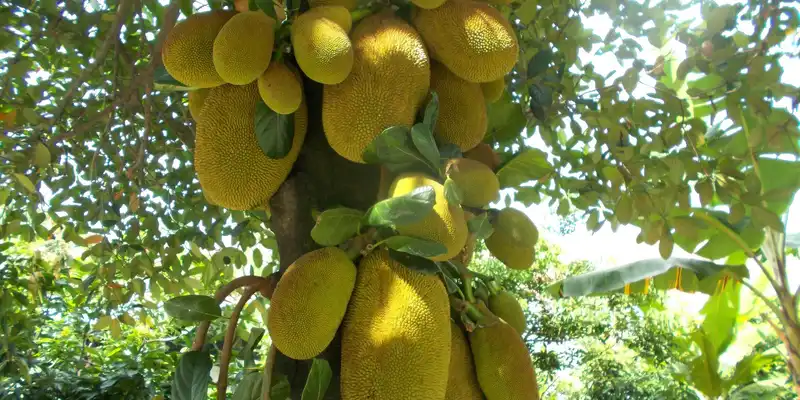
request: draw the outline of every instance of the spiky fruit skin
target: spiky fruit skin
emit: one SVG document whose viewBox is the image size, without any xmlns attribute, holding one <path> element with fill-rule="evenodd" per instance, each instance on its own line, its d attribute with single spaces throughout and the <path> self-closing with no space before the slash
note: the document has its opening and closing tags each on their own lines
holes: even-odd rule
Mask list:
<svg viewBox="0 0 800 400">
<path fill-rule="evenodd" d="M 389 190 L 389 197 L 393 198 L 409 194 L 416 189 L 423 186 L 432 186 L 435 193 L 435 203 L 430 213 L 420 220 L 414 223 L 396 226 L 397 231 L 402 235 L 415 237 L 439 243 L 445 246 L 447 250 L 445 254 L 429 258 L 434 261 L 444 261 L 455 257 L 464 247 L 468 233 L 468 229 L 464 217 L 463 209 L 457 204 L 450 204 L 445 198 L 443 185 L 427 176 L 414 173 L 405 173 L 397 176 Z"/>
<path fill-rule="evenodd" d="M 295 57 L 300 68 L 309 78 L 317 82 L 328 85 L 338 84 L 346 79 L 353 69 L 354 56 L 352 44 L 347 32 L 338 24 L 329 18 L 323 17 L 316 12 L 306 12 L 297 17 L 291 28 L 291 40 Z"/>
<path fill-rule="evenodd" d="M 206 197 L 215 204 L 234 210 L 245 210 L 265 206 L 287 176 L 297 158 L 306 134 L 307 122 L 307 109 L 304 101 L 294 115 L 294 132 L 291 150 L 283 159 L 272 159 L 266 156 L 259 146 L 255 134 L 254 116 L 256 103 L 261 101 L 256 82 L 245 86 L 225 85 L 212 89 L 204 104 L 202 115 L 197 124 L 194 159 L 197 176 Z"/>
<path fill-rule="evenodd" d="M 356 281 L 356 267 L 344 251 L 336 247 L 326 247 L 306 253 L 289 266 L 278 283 L 272 295 L 268 320 L 268 328 L 270 337 L 278 350 L 292 359 L 310 359 L 321 353 L 332 341 L 344 317 Z"/>
<path fill-rule="evenodd" d="M 465 81 L 452 73 L 442 64 L 435 62 L 431 66 L 431 90 L 435 91 L 439 98 L 439 113 L 434 132 L 437 141 L 455 144 L 463 151 L 471 150 L 484 138 L 487 128 L 487 112 L 480 84 Z"/>
<path fill-rule="evenodd" d="M 430 64 L 427 52 L 420 36 L 411 26 L 391 13 L 384 12 L 368 16 L 355 26 L 352 35 L 355 57 L 351 74 L 341 84 L 325 86 L 323 90 L 322 119 L 325 134 L 329 144 L 339 155 L 353 162 L 364 163 L 363 151 L 385 128 L 396 125 L 412 125 L 418 110 L 428 94 L 430 82 Z"/>
<path fill-rule="evenodd" d="M 163 44 L 161 57 L 165 68 L 170 75 L 185 85 L 197 88 L 209 88 L 219 86 L 225 82 L 216 71 L 213 61 L 213 46 L 216 36 L 229 19 L 235 15 L 234 11 L 221 10 L 209 11 L 211 12 L 196 13 L 175 25 L 167 36 Z"/>
<path fill-rule="evenodd" d="M 426 400 L 438 400 L 444 398 L 446 388 L 450 356 L 450 316 L 448 296 L 442 281 L 435 275 L 423 275 L 391 259 L 386 249 L 378 249 L 365 256 L 360 263 L 356 283 L 342 329 L 341 392 L 342 400 L 379 399 Z"/>
<path fill-rule="evenodd" d="M 505 79 L 501 77 L 501 78 L 489 82 L 481 83 L 481 87 L 486 103 L 493 103 L 500 99 L 505 89 Z"/>
<path fill-rule="evenodd" d="M 451 349 L 447 388 L 444 399 L 447 400 L 482 400 L 483 396 L 480 387 L 478 383 L 470 348 L 467 338 L 458 325 L 451 321 Z"/>
<path fill-rule="evenodd" d="M 225 82 L 238 85 L 248 84 L 256 80 L 267 68 L 270 62 L 274 43 L 274 30 L 275 20 L 260 11 L 249 11 L 237 14 L 224 25 L 215 39 L 213 49 L 213 60 L 216 71 Z"/>
<path fill-rule="evenodd" d="M 505 291 L 499 291 L 495 294 L 490 296 L 489 299 L 488 307 L 490 311 L 510 325 L 521 335 L 526 331 L 526 321 L 524 313 L 517 299 L 511 294 Z"/>
<path fill-rule="evenodd" d="M 344 31 L 349 33 L 352 28 L 352 18 L 349 11 L 346 7 L 339 5 L 324 5 L 322 6 L 316 6 L 303 13 L 310 17 L 319 17 L 326 18 L 334 22 L 341 27 Z"/>
<path fill-rule="evenodd" d="M 325 6 L 341 6 L 346 8 L 349 10 L 354 10 L 357 6 L 357 0 L 310 0 L 309 3 L 312 8 L 316 7 Z"/>
<path fill-rule="evenodd" d="M 482 163 L 470 159 L 462 158 L 458 158 L 449 160 L 446 166 L 446 175 L 453 180 L 461 191 L 462 197 L 462 204 L 470 207 L 483 208 L 499 198 L 499 182 L 497 177 L 492 170 Z"/>
<path fill-rule="evenodd" d="M 492 235 L 485 239 L 485 245 L 492 255 L 509 268 L 517 270 L 525 270 L 531 267 L 535 258 L 535 251 L 533 247 L 518 244 L 514 242 L 512 237 L 506 233 L 495 230 Z"/>
<path fill-rule="evenodd" d="M 412 0 L 412 3 L 418 7 L 424 9 L 433 9 L 439 7 L 443 4 L 444 4 L 446 0 Z"/>
<path fill-rule="evenodd" d="M 465 158 L 471 159 L 480 162 L 489 167 L 492 171 L 496 171 L 500 164 L 500 159 L 494 151 L 491 146 L 486 143 L 480 143 L 476 146 L 463 154 Z"/>
<path fill-rule="evenodd" d="M 194 120 L 198 120 L 201 114 L 202 107 L 211 89 L 203 88 L 188 92 L 188 105 L 190 112 L 191 116 Z"/>
<path fill-rule="evenodd" d="M 441 7 L 429 10 L 420 9 L 413 18 L 413 22 L 430 50 L 432 58 L 443 63 L 453 73 L 466 81 L 481 83 L 499 79 L 512 70 L 517 60 L 519 48 L 516 36 L 510 24 L 500 12 L 485 3 L 469 0 L 446 1 Z"/>
<path fill-rule="evenodd" d="M 479 383 L 482 390 L 488 400 L 528 400 L 539 399 L 538 386 L 535 373 L 527 348 L 515 329 L 505 322 L 495 317 L 486 319 L 485 325 L 477 328 L 469 334 L 470 344 Z"/>
<path fill-rule="evenodd" d="M 282 62 L 273 61 L 262 75 L 258 79 L 258 89 L 261 98 L 269 108 L 279 114 L 290 114 L 296 111 L 299 107 L 303 96 L 300 78 Z"/>
</svg>

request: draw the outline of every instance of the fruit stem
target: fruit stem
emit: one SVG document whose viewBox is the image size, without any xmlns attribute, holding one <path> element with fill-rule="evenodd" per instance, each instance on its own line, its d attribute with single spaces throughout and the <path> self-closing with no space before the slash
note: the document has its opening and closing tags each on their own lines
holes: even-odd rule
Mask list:
<svg viewBox="0 0 800 400">
<path fill-rule="evenodd" d="M 457 268 L 461 277 L 465 296 L 465 298 L 469 303 L 474 303 L 475 301 L 472 284 L 474 277 L 473 273 L 467 268 L 460 263 L 456 262 L 457 263 L 449 262 Z"/>
<path fill-rule="evenodd" d="M 491 295 L 495 295 L 499 292 L 503 290 L 503 289 L 496 281 L 492 280 L 490 281 L 485 283 Z"/>
<path fill-rule="evenodd" d="M 451 306 L 457 313 L 462 314 L 466 314 L 469 319 L 474 323 L 477 323 L 485 318 L 479 309 L 472 304 L 466 301 L 457 298 L 453 296 L 449 296 L 450 300 Z"/>
</svg>

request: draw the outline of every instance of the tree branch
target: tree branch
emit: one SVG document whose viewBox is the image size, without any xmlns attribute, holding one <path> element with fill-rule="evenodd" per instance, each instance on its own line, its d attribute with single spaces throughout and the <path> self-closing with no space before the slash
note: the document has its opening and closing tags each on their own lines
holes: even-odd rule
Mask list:
<svg viewBox="0 0 800 400">
<path fill-rule="evenodd" d="M 238 322 L 241 312 L 248 301 L 258 290 L 256 286 L 247 288 L 244 294 L 239 300 L 232 313 L 230 319 L 224 340 L 222 353 L 221 354 L 219 376 L 217 384 L 217 400 L 226 400 L 226 395 L 228 379 L 228 372 L 232 351 L 233 343 Z"/>
</svg>

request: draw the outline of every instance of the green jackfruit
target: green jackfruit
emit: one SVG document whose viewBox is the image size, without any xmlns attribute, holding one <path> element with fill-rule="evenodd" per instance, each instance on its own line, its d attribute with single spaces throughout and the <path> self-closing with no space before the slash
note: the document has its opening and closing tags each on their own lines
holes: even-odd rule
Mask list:
<svg viewBox="0 0 800 400">
<path fill-rule="evenodd" d="M 526 321 L 524 313 L 518 300 L 513 295 L 506 291 L 498 291 L 498 292 L 490 296 L 489 299 L 488 307 L 490 311 L 510 325 L 521 335 L 526 331 Z"/>
<path fill-rule="evenodd" d="M 435 204 L 432 211 L 426 216 L 415 223 L 397 226 L 397 231 L 402 235 L 415 237 L 439 243 L 446 247 L 448 253 L 430 259 L 434 261 L 443 261 L 455 257 L 465 245 L 468 231 L 461 206 L 457 204 L 449 204 L 445 198 L 443 185 L 436 181 L 424 175 L 412 173 L 405 173 L 399 175 L 392 184 L 389 190 L 389 197 L 397 197 L 409 194 L 416 189 L 423 186 L 432 186 L 435 192 Z"/>
<path fill-rule="evenodd" d="M 338 84 L 347 78 L 353 67 L 354 57 L 352 43 L 346 31 L 335 21 L 323 16 L 312 10 L 298 16 L 291 27 L 291 40 L 296 60 L 301 70 L 312 80 L 328 85 Z"/>
<path fill-rule="evenodd" d="M 450 159 L 446 165 L 446 175 L 455 182 L 462 195 L 462 204 L 470 207 L 483 208 L 499 198 L 499 182 L 497 177 L 491 169 L 482 163 L 474 160 L 464 158 Z"/>
<path fill-rule="evenodd" d="M 341 392 L 342 400 L 379 399 L 439 400 L 445 397 L 450 357 L 450 308 L 447 292 L 441 280 L 435 275 L 423 275 L 391 259 L 386 249 L 378 249 L 365 256 L 359 264 L 356 283 L 342 329 Z"/>
<path fill-rule="evenodd" d="M 434 135 L 437 141 L 455 144 L 463 151 L 467 151 L 473 148 L 482 141 L 486 133 L 487 127 L 487 110 L 480 84 L 465 81 L 452 73 L 440 63 L 434 62 L 431 66 L 431 90 L 437 93 L 439 100 L 439 113 L 434 131 Z"/>
<path fill-rule="evenodd" d="M 517 270 L 524 270 L 531 267 L 535 259 L 535 247 L 523 245 L 513 242 L 512 237 L 506 233 L 495 229 L 491 236 L 485 239 L 485 245 L 492 255 L 508 267 Z"/>
<path fill-rule="evenodd" d="M 451 350 L 447 388 L 445 395 L 445 400 L 482 400 L 483 396 L 477 378 L 469 344 L 464 334 L 459 326 L 451 321 Z"/>
<path fill-rule="evenodd" d="M 363 154 L 366 147 L 387 127 L 397 125 L 412 126 L 417 112 L 428 94 L 430 82 L 430 65 L 427 51 L 418 33 L 404 21 L 390 13 L 382 12 L 365 18 L 355 26 L 352 35 L 354 58 L 352 73 L 342 82 L 336 85 L 326 85 L 323 90 L 322 119 L 325 135 L 330 145 L 339 155 L 353 162 L 364 163 Z"/>
<path fill-rule="evenodd" d="M 538 229 L 525 213 L 515 208 L 508 207 L 499 211 L 493 223 L 494 231 L 501 231 L 509 235 L 512 241 L 517 244 L 533 247 L 538 242 L 539 234 Z"/>
<path fill-rule="evenodd" d="M 299 107 L 303 96 L 301 78 L 297 75 L 283 63 L 279 61 L 273 61 L 262 75 L 258 79 L 258 87 L 260 96 L 267 106 L 278 114 L 290 114 L 296 111 Z"/>
<path fill-rule="evenodd" d="M 210 92 L 211 89 L 203 88 L 188 92 L 188 104 L 191 116 L 195 121 L 199 119 L 201 113 L 202 107 L 204 103 L 206 98 Z"/>
<path fill-rule="evenodd" d="M 253 83 L 245 86 L 225 85 L 212 89 L 205 102 L 202 115 L 197 125 L 194 158 L 195 170 L 204 193 L 210 201 L 223 207 L 235 210 L 248 210 L 257 207 L 264 207 L 288 175 L 298 155 L 306 134 L 307 122 L 307 109 L 304 101 L 294 115 L 294 132 L 291 150 L 286 156 L 280 159 L 273 159 L 266 156 L 256 140 L 254 119 L 256 103 L 261 101 L 258 91 L 257 84 Z"/>
<path fill-rule="evenodd" d="M 256 80 L 267 68 L 271 59 L 274 42 L 274 34 L 275 20 L 259 10 L 240 13 L 231 18 L 222 28 L 214 41 L 213 54 L 213 60 L 215 69 L 225 82 L 238 85 L 248 84 Z"/>
<path fill-rule="evenodd" d="M 208 88 L 218 86 L 225 82 L 215 69 L 213 59 L 213 46 L 216 36 L 229 19 L 235 15 L 234 11 L 216 10 L 211 12 L 196 13 L 178 23 L 171 29 L 164 42 L 161 55 L 164 66 L 168 73 L 178 81 L 188 86 L 198 88 Z"/>
<path fill-rule="evenodd" d="M 536 376 L 527 347 L 516 330 L 510 325 L 493 315 L 482 304 L 478 306 L 485 316 L 478 327 L 469 334 L 470 344 L 480 387 L 488 400 L 539 400 L 538 386 Z"/>
<path fill-rule="evenodd" d="M 499 78 L 499 79 L 484 83 L 481 83 L 481 88 L 483 92 L 485 101 L 488 103 L 493 103 L 500 99 L 505 89 L 505 78 Z"/>
<path fill-rule="evenodd" d="M 413 18 L 413 22 L 430 50 L 432 58 L 442 63 L 457 76 L 467 81 L 480 83 L 493 81 L 502 77 L 512 70 L 517 61 L 519 49 L 517 38 L 512 26 L 499 11 L 485 3 L 469 0 L 449 0 L 439 7 L 431 10 L 420 9 Z"/>
<path fill-rule="evenodd" d="M 470 159 L 481 162 L 487 166 L 493 171 L 496 171 L 501 162 L 498 156 L 494 151 L 491 146 L 485 143 L 480 143 L 469 151 L 464 152 L 464 157 Z"/>
<path fill-rule="evenodd" d="M 289 266 L 276 286 L 271 299 L 268 323 L 270 337 L 278 350 L 292 359 L 310 359 L 321 353 L 332 341 L 344 317 L 356 281 L 356 267 L 344 251 L 336 247 L 327 247 L 306 253 Z"/>
</svg>

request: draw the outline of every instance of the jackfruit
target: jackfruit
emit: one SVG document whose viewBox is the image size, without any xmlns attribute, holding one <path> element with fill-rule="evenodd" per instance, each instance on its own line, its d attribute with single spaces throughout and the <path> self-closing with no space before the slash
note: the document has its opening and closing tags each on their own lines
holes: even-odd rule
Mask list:
<svg viewBox="0 0 800 400">
<path fill-rule="evenodd" d="M 493 224 L 495 231 L 500 231 L 510 235 L 513 242 L 532 247 L 536 245 L 539 237 L 538 229 L 525 213 L 515 208 L 507 207 L 498 212 Z"/>
<path fill-rule="evenodd" d="M 321 353 L 332 341 L 344 317 L 356 281 L 356 267 L 344 251 L 336 247 L 326 247 L 306 253 L 290 265 L 279 281 L 272 295 L 267 325 L 270 337 L 278 350 L 292 359 L 310 359 Z"/>
<path fill-rule="evenodd" d="M 481 83 L 481 88 L 483 92 L 484 98 L 487 103 L 493 103 L 500 99 L 505 89 L 505 78 L 499 78 L 499 79 L 484 83 Z"/>
<path fill-rule="evenodd" d="M 330 145 L 339 155 L 353 162 L 364 163 L 363 156 L 364 149 L 387 127 L 397 125 L 412 125 L 418 109 L 423 103 L 428 93 L 430 82 L 430 65 L 427 51 L 418 33 L 404 21 L 390 13 L 383 12 L 366 17 L 354 29 L 352 36 L 355 57 L 351 74 L 340 84 L 323 87 L 322 119 L 325 134 Z"/>
<path fill-rule="evenodd" d="M 488 307 L 490 311 L 510 325 L 521 335 L 526 331 L 526 321 L 524 313 L 518 300 L 513 295 L 506 291 L 501 290 L 489 297 Z"/>
<path fill-rule="evenodd" d="M 434 62 L 431 66 L 431 90 L 437 93 L 439 100 L 439 114 L 434 131 L 434 135 L 437 141 L 455 144 L 463 151 L 471 150 L 484 138 L 487 128 L 487 112 L 480 84 L 465 81 L 453 74 L 440 63 Z"/>
<path fill-rule="evenodd" d="M 429 258 L 434 261 L 443 261 L 453 258 L 461 251 L 465 244 L 468 232 L 467 226 L 461 206 L 457 204 L 449 204 L 444 195 L 444 189 L 442 184 L 424 175 L 412 173 L 399 174 L 389 189 L 389 197 L 393 198 L 409 194 L 416 189 L 423 186 L 432 186 L 435 193 L 435 205 L 429 214 L 417 222 L 409 224 L 396 226 L 396 230 L 402 235 L 415 237 L 439 243 L 445 246 L 447 250 L 445 254 Z"/>
<path fill-rule="evenodd" d="M 214 41 L 213 52 L 213 60 L 216 71 L 225 82 L 238 85 L 248 84 L 256 80 L 267 68 L 271 59 L 274 42 L 274 34 L 275 20 L 259 10 L 239 13 L 230 19 L 222 28 Z"/>
<path fill-rule="evenodd" d="M 304 13 L 309 18 L 326 18 L 334 22 L 341 27 L 344 31 L 349 33 L 352 27 L 352 18 L 349 11 L 346 7 L 339 5 L 326 5 L 322 6 L 315 6 Z"/>
<path fill-rule="evenodd" d="M 538 386 L 535 373 L 527 347 L 515 329 L 510 325 L 493 315 L 480 303 L 479 308 L 485 317 L 477 328 L 469 334 L 470 344 L 480 387 L 488 400 L 526 400 L 539 399 Z"/>
<path fill-rule="evenodd" d="M 472 149 L 463 153 L 464 157 L 470 159 L 481 162 L 494 171 L 496 171 L 500 164 L 500 160 L 499 158 L 490 145 L 482 142 Z"/>
<path fill-rule="evenodd" d="M 478 208 L 483 208 L 499 198 L 499 182 L 497 177 L 492 170 L 480 162 L 464 158 L 451 159 L 447 162 L 445 172 L 447 176 L 455 182 L 460 191 L 462 196 L 461 201 L 462 205 Z"/>
<path fill-rule="evenodd" d="M 188 105 L 190 112 L 192 118 L 196 121 L 200 116 L 202 108 L 206 98 L 210 92 L 210 89 L 204 88 L 188 92 Z"/>
<path fill-rule="evenodd" d="M 466 338 L 460 327 L 451 320 L 451 349 L 447 388 L 445 395 L 445 400 L 482 400 L 483 396 L 476 375 L 470 348 Z"/>
<path fill-rule="evenodd" d="M 280 0 L 276 1 L 273 1 L 273 7 L 278 21 L 282 21 L 286 19 L 285 8 L 285 4 Z M 246 12 L 250 10 L 249 7 L 250 0 L 234 0 L 234 6 L 235 10 L 241 12 Z"/>
<path fill-rule="evenodd" d="M 246 210 L 265 205 L 288 175 L 298 155 L 306 134 L 307 122 L 307 109 L 304 101 L 294 115 L 294 132 L 292 146 L 288 154 L 280 159 L 271 159 L 264 154 L 256 139 L 254 119 L 256 103 L 261 101 L 256 82 L 245 86 L 225 85 L 213 89 L 205 101 L 202 118 L 197 123 L 194 160 L 196 172 L 202 188 L 209 199 L 220 206 L 235 210 Z"/>
<path fill-rule="evenodd" d="M 485 243 L 491 254 L 510 268 L 519 270 L 530 268 L 534 260 L 535 254 L 535 247 L 539 235 L 538 230 L 531 220 L 522 211 L 512 208 L 505 208 L 498 213 L 493 223 L 494 231 L 490 237 L 486 239 Z"/>
<path fill-rule="evenodd" d="M 341 392 L 342 400 L 391 399 L 438 400 L 445 398 L 450 357 L 450 307 L 447 293 L 441 280 L 435 275 L 423 275 L 391 259 L 386 249 L 380 248 L 366 255 L 360 263 L 355 286 L 342 329 Z"/>
<path fill-rule="evenodd" d="M 420 9 L 413 18 L 413 22 L 430 50 L 432 58 L 442 63 L 457 76 L 467 81 L 480 83 L 498 80 L 512 70 L 517 61 L 519 48 L 518 41 L 511 25 L 499 11 L 485 3 L 469 0 L 451 0 L 432 10 Z"/>
<path fill-rule="evenodd" d="M 357 6 L 357 0 L 310 0 L 309 3 L 312 8 L 316 7 L 325 6 L 341 6 L 346 8 L 349 10 L 354 10 Z"/>
<path fill-rule="evenodd" d="M 299 77 L 283 63 L 279 61 L 273 61 L 262 75 L 258 79 L 258 87 L 260 96 L 267 106 L 278 114 L 290 114 L 296 111 L 299 107 L 303 97 L 302 88 Z"/>
<path fill-rule="evenodd" d="M 441 6 L 447 0 L 411 0 L 413 4 L 420 8 L 425 9 L 433 9 Z"/>
<path fill-rule="evenodd" d="M 175 25 L 170 31 L 163 44 L 161 57 L 165 68 L 170 75 L 180 82 L 188 86 L 198 88 L 209 88 L 221 85 L 225 82 L 215 69 L 213 59 L 213 46 L 216 36 L 229 19 L 234 16 L 235 12 L 227 10 L 217 10 L 208 12 L 196 13 Z"/>
<path fill-rule="evenodd" d="M 311 79 L 317 82 L 329 85 L 340 83 L 348 77 L 353 67 L 354 58 L 352 44 L 347 33 L 341 26 L 331 19 L 323 17 L 314 12 L 306 12 L 297 17 L 291 28 L 291 40 L 297 63 L 301 70 Z"/>
</svg>

